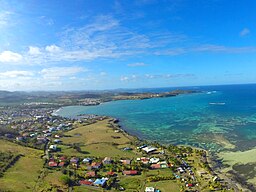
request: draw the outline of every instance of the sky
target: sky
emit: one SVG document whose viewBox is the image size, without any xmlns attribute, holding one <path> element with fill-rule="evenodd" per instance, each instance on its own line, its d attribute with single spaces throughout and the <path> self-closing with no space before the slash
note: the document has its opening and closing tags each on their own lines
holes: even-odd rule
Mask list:
<svg viewBox="0 0 256 192">
<path fill-rule="evenodd" d="M 0 0 L 0 90 L 18 91 L 45 90 L 95 90 L 125 88 L 143 88 L 233 84 L 256 83 L 256 0 L 250 0 L 122 0 L 54 0 L 50 1 L 40 0 Z"/>
</svg>

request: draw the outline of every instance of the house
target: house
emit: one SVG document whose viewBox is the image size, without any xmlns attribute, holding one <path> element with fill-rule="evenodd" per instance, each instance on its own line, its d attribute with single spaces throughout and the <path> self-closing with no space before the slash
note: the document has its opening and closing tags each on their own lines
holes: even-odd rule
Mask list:
<svg viewBox="0 0 256 192">
<path fill-rule="evenodd" d="M 90 158 L 85 158 L 81 161 L 84 163 L 91 163 L 92 159 Z"/>
<path fill-rule="evenodd" d="M 57 130 L 55 127 L 51 127 L 47 130 L 49 130 L 49 132 L 53 132 Z"/>
<path fill-rule="evenodd" d="M 129 147 L 126 147 L 122 150 L 125 151 L 131 151 L 133 149 Z"/>
<path fill-rule="evenodd" d="M 80 180 L 79 183 L 81 185 L 89 185 L 89 186 L 93 185 L 93 182 L 86 180 Z"/>
<path fill-rule="evenodd" d="M 20 136 L 15 138 L 17 139 L 15 140 L 19 141 L 23 141 L 24 139 L 24 138 Z"/>
<path fill-rule="evenodd" d="M 145 157 L 140 157 L 142 158 L 137 158 L 137 160 L 142 162 L 144 164 L 148 164 L 149 162 L 149 158 Z"/>
<path fill-rule="evenodd" d="M 49 137 L 53 134 L 49 133 L 45 133 L 44 135 L 45 137 Z"/>
<path fill-rule="evenodd" d="M 49 150 L 52 151 L 57 151 L 57 145 L 50 145 Z"/>
<path fill-rule="evenodd" d="M 92 170 L 93 169 L 97 169 L 101 168 L 102 164 L 98 162 L 93 162 L 91 165 Z"/>
<path fill-rule="evenodd" d="M 106 173 L 108 174 L 106 175 L 111 176 L 115 176 L 117 174 L 115 172 L 111 171 Z"/>
<path fill-rule="evenodd" d="M 61 140 L 60 139 L 56 139 L 55 138 L 54 143 L 61 143 Z"/>
<path fill-rule="evenodd" d="M 151 157 L 149 163 L 153 164 L 158 163 L 160 159 L 158 158 L 153 157 L 152 159 Z"/>
<path fill-rule="evenodd" d="M 195 186 L 191 183 L 187 184 L 186 183 L 186 187 L 191 187 Z"/>
<path fill-rule="evenodd" d="M 155 189 L 152 187 L 146 187 L 145 192 L 155 192 Z"/>
<path fill-rule="evenodd" d="M 106 165 L 108 164 L 111 164 L 112 162 L 111 158 L 109 157 L 105 157 L 103 161 L 101 162 Z"/>
<path fill-rule="evenodd" d="M 150 167 L 153 169 L 160 169 L 161 167 L 161 165 L 159 164 L 152 164 Z"/>
<path fill-rule="evenodd" d="M 159 165 L 160 163 L 161 168 L 168 168 L 169 166 L 167 162 L 165 161 L 161 161 L 163 162 L 158 162 Z"/>
<path fill-rule="evenodd" d="M 78 164 L 79 160 L 79 158 L 77 157 L 73 157 L 70 159 L 70 163 L 73 164 Z"/>
<path fill-rule="evenodd" d="M 149 153 L 153 152 L 157 150 L 157 148 L 150 146 L 148 146 L 141 149 L 147 153 Z"/>
<path fill-rule="evenodd" d="M 42 136 L 38 136 L 37 139 L 38 142 L 43 143 L 47 142 L 47 138 Z"/>
<path fill-rule="evenodd" d="M 177 171 L 181 172 L 179 173 L 184 173 L 185 171 L 180 167 L 176 169 L 178 170 Z"/>
<path fill-rule="evenodd" d="M 62 162 L 67 160 L 68 159 L 64 156 L 60 156 L 62 157 L 59 157 L 59 161 L 61 161 Z"/>
<path fill-rule="evenodd" d="M 63 162 L 61 162 L 57 165 L 60 167 L 64 167 L 65 166 L 65 162 L 61 161 Z"/>
<path fill-rule="evenodd" d="M 91 172 L 87 172 L 86 175 L 88 177 L 95 177 L 96 176 L 96 172 L 94 171 L 89 171 Z"/>
<path fill-rule="evenodd" d="M 131 164 L 131 160 L 127 159 L 125 160 L 120 160 L 120 162 L 124 165 L 130 165 Z"/>
<path fill-rule="evenodd" d="M 106 180 L 107 182 L 108 178 L 103 178 L 101 179 L 96 179 L 94 183 L 94 185 L 104 187 L 106 183 Z"/>
<path fill-rule="evenodd" d="M 146 147 L 147 147 L 147 145 L 143 145 L 136 148 L 138 149 L 142 149 Z"/>
<path fill-rule="evenodd" d="M 138 175 L 138 171 L 136 170 L 125 170 L 127 171 L 123 171 L 123 175 Z"/>
<path fill-rule="evenodd" d="M 57 167 L 58 165 L 58 163 L 54 161 L 51 161 L 47 164 L 51 167 Z"/>
</svg>

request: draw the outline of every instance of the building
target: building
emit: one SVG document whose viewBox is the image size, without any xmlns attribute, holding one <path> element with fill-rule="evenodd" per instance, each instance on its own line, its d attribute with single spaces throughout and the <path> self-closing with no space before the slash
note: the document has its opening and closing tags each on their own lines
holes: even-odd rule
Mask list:
<svg viewBox="0 0 256 192">
<path fill-rule="evenodd" d="M 120 162 L 124 165 L 130 165 L 131 164 L 131 160 L 127 159 L 125 160 L 120 160 Z"/>
<path fill-rule="evenodd" d="M 104 187 L 106 183 L 107 179 L 108 178 L 103 178 L 101 179 L 96 179 L 94 183 L 95 186 L 99 186 Z"/>
<path fill-rule="evenodd" d="M 155 192 L 155 189 L 152 187 L 146 187 L 145 192 Z"/>
<path fill-rule="evenodd" d="M 141 149 L 147 153 L 149 153 L 153 152 L 157 150 L 157 148 L 150 146 L 148 146 Z"/>
<path fill-rule="evenodd" d="M 105 157 L 103 161 L 101 162 L 106 165 L 108 164 L 112 164 L 112 161 L 110 157 Z"/>
<path fill-rule="evenodd" d="M 138 175 L 138 171 L 136 170 L 125 170 L 127 171 L 123 171 L 123 175 Z"/>
<path fill-rule="evenodd" d="M 49 150 L 52 151 L 57 151 L 57 145 L 50 145 Z"/>
<path fill-rule="evenodd" d="M 87 185 L 92 186 L 93 184 L 93 182 L 86 180 L 80 180 L 79 183 L 81 185 Z"/>
</svg>

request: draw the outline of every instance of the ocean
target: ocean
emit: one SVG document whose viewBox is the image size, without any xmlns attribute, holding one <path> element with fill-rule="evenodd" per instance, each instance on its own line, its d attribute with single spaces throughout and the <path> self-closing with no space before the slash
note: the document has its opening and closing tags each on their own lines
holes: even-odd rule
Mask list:
<svg viewBox="0 0 256 192">
<path fill-rule="evenodd" d="M 159 142 L 163 144 L 179 144 L 195 146 L 218 152 L 227 150 L 234 151 L 245 151 L 256 147 L 256 84 L 250 84 L 248 85 L 227 85 L 217 86 L 187 87 L 182 89 L 202 91 L 199 93 L 180 95 L 175 97 L 147 99 L 145 100 L 125 100 L 108 102 L 97 106 L 70 106 L 62 108 L 58 112 L 59 115 L 67 117 L 74 117 L 81 114 L 93 114 L 111 116 L 119 119 L 122 126 L 128 133 L 135 135 L 142 139 Z M 172 90 L 175 88 L 160 88 L 156 89 L 145 89 L 136 91 L 164 92 Z"/>
</svg>

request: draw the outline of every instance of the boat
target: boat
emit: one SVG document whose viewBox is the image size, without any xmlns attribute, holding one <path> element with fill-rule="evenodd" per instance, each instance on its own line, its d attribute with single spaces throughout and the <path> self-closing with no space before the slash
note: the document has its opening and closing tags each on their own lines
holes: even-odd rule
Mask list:
<svg viewBox="0 0 256 192">
<path fill-rule="evenodd" d="M 213 102 L 209 103 L 209 105 L 225 105 L 227 103 L 221 102 Z"/>
</svg>

